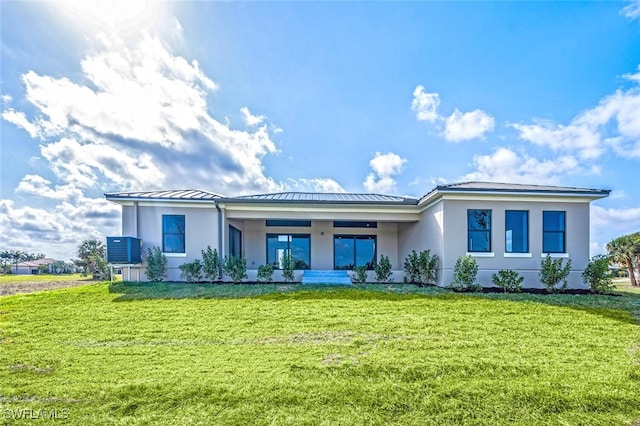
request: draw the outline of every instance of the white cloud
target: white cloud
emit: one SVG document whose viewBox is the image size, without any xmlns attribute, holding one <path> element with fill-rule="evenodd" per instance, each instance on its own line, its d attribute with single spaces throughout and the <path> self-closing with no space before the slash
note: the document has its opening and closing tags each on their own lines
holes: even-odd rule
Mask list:
<svg viewBox="0 0 640 426">
<path fill-rule="evenodd" d="M 369 192 L 386 193 L 393 193 L 396 189 L 396 180 L 392 177 L 402 173 L 404 163 L 408 162 L 407 160 L 392 152 L 384 154 L 377 152 L 369 163 L 373 173 L 368 174 L 363 183 L 365 190 Z"/>
<path fill-rule="evenodd" d="M 632 20 L 640 18 L 640 0 L 632 0 L 628 5 L 623 8 L 620 12 L 622 15 Z"/>
<path fill-rule="evenodd" d="M 413 95 L 412 110 L 416 112 L 416 118 L 421 121 L 426 121 L 432 123 L 441 123 L 445 126 L 442 135 L 447 141 L 454 142 L 479 138 L 483 137 L 485 133 L 490 132 L 494 129 L 495 121 L 493 117 L 487 113 L 479 109 L 474 110 L 470 112 L 461 112 L 456 108 L 452 114 L 447 117 L 438 113 L 438 108 L 440 104 L 440 98 L 438 93 L 430 93 L 426 92 L 423 86 L 420 85 L 415 88 Z"/>
<path fill-rule="evenodd" d="M 12 99 L 13 99 L 11 95 L 9 94 L 3 94 L 2 96 L 2 100 L 4 104 L 8 104 L 11 103 Z"/>
<path fill-rule="evenodd" d="M 561 179 L 571 174 L 586 172 L 575 157 L 569 156 L 564 156 L 550 160 L 541 161 L 525 154 L 519 154 L 507 148 L 500 147 L 491 154 L 474 156 L 473 163 L 476 170 L 462 177 L 460 180 L 524 183 L 557 184 Z"/>
<path fill-rule="evenodd" d="M 346 192 L 340 184 L 331 178 L 313 178 L 309 179 L 304 178 L 296 180 L 289 178 L 289 189 L 296 191 L 303 192 L 337 193 L 342 193 Z"/>
<path fill-rule="evenodd" d="M 119 189 L 151 189 L 165 187 L 200 187 L 224 193 L 238 193 L 279 190 L 282 186 L 263 174 L 262 156 L 277 151 L 265 126 L 252 131 L 235 130 L 208 115 L 207 94 L 218 87 L 199 67 L 198 63 L 171 54 L 159 40 L 146 34 L 131 48 L 115 38 L 106 40 L 103 49 L 84 58 L 81 64 L 85 76 L 92 84 L 88 86 L 75 83 L 66 78 L 55 78 L 30 71 L 23 76 L 26 89 L 26 99 L 38 109 L 41 118 L 29 122 L 23 112 L 5 111 L 11 121 L 43 139 L 41 150 L 57 177 L 66 183 L 72 183 L 80 187 L 89 187 L 99 182 L 105 187 Z"/>
<path fill-rule="evenodd" d="M 262 159 L 277 150 L 266 125 L 250 130 L 238 130 L 210 115 L 209 95 L 218 88 L 216 83 L 206 75 L 197 62 L 173 54 L 161 40 L 145 33 L 132 45 L 113 35 L 101 34 L 102 45 L 81 61 L 82 76 L 77 81 L 28 71 L 22 77 L 25 88 L 25 100 L 35 108 L 33 114 L 8 108 L 2 112 L 3 119 L 23 129 L 40 144 L 40 157 L 50 173 L 25 175 L 16 188 L 16 193 L 32 206 L 43 204 L 29 202 L 29 196 L 53 203 L 49 209 L 20 206 L 9 200 L 0 200 L 0 234 L 6 247 L 46 253 L 51 256 L 69 258 L 83 239 L 94 237 L 99 238 L 119 232 L 119 206 L 87 195 L 111 191 L 169 188 L 202 188 L 229 195 L 282 190 L 285 186 L 264 174 Z M 315 185 L 330 189 L 331 183 L 318 180 Z"/>
<path fill-rule="evenodd" d="M 612 208 L 606 209 L 600 206 L 591 204 L 591 224 L 596 227 L 609 230 L 616 230 L 620 232 L 620 235 L 627 233 L 636 232 L 640 229 L 640 207 L 624 208 Z"/>
<path fill-rule="evenodd" d="M 266 116 L 262 115 L 253 115 L 247 107 L 242 107 L 240 110 L 243 116 L 245 124 L 248 126 L 256 126 L 264 122 Z"/>
<path fill-rule="evenodd" d="M 421 121 L 434 122 L 440 118 L 437 109 L 440 104 L 439 93 L 427 93 L 422 85 L 418 85 L 415 89 L 413 95 L 412 108 L 416 113 L 417 119 Z"/>
<path fill-rule="evenodd" d="M 519 137 L 537 145 L 546 146 L 555 151 L 575 153 L 582 159 L 592 159 L 599 158 L 610 146 L 617 155 L 640 158 L 640 88 L 636 86 L 626 90 L 619 90 L 601 100 L 598 105 L 579 114 L 567 125 L 557 124 L 546 121 L 534 120 L 533 124 L 510 124 L 520 133 Z M 640 82 L 640 68 L 637 73 L 624 76 L 631 81 Z"/>
<path fill-rule="evenodd" d="M 477 109 L 473 111 L 465 113 L 461 113 L 457 108 L 445 121 L 445 130 L 444 135 L 447 140 L 455 142 L 483 137 L 485 133 L 492 131 L 494 129 L 495 121 L 493 117 L 481 110 Z"/>
<path fill-rule="evenodd" d="M 26 131 L 30 136 L 30 137 L 35 138 L 40 136 L 40 130 L 37 125 L 32 123 L 28 120 L 23 112 L 17 112 L 11 108 L 2 112 L 2 118 L 7 121 Z"/>
</svg>

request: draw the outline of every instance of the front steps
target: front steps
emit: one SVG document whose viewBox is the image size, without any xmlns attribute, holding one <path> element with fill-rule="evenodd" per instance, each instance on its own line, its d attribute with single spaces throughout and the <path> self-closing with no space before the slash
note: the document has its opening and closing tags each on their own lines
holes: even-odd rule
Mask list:
<svg viewBox="0 0 640 426">
<path fill-rule="evenodd" d="M 351 285 L 351 278 L 346 270 L 304 270 L 302 277 L 302 284 L 305 285 L 313 284 L 332 285 Z"/>
</svg>

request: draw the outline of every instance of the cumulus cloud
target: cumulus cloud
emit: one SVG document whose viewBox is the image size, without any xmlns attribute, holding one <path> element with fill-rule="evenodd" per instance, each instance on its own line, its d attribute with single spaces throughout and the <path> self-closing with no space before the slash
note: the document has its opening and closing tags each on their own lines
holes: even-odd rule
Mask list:
<svg viewBox="0 0 640 426">
<path fill-rule="evenodd" d="M 403 167 L 407 160 L 392 152 L 384 154 L 376 152 L 373 159 L 369 162 L 372 172 L 368 174 L 363 183 L 365 190 L 369 192 L 380 193 L 393 193 L 396 189 L 396 182 L 394 177 L 402 172 Z"/>
<path fill-rule="evenodd" d="M 638 19 L 640 18 L 640 0 L 633 0 L 619 12 L 621 13 L 621 14 L 631 20 Z"/>
<path fill-rule="evenodd" d="M 289 183 L 286 188 L 289 190 L 303 192 L 338 193 L 342 193 L 346 192 L 340 184 L 331 178 L 310 178 L 312 179 L 303 178 L 301 179 L 289 179 Z"/>
<path fill-rule="evenodd" d="M 235 129 L 211 115 L 210 97 L 219 87 L 196 62 L 172 53 L 167 45 L 157 37 L 143 32 L 132 45 L 111 34 L 99 36 L 101 45 L 81 60 L 82 76 L 75 80 L 28 71 L 22 75 L 29 112 L 6 107 L 2 114 L 3 119 L 26 131 L 30 137 L 39 141 L 41 158 L 49 169 L 43 176 L 28 173 L 15 188 L 20 197 L 36 197 L 53 203 L 49 209 L 39 209 L 25 205 L 43 205 L 25 200 L 24 205 L 8 200 L 1 200 L 0 232 L 7 247 L 43 252 L 53 256 L 58 252 L 66 252 L 68 258 L 83 239 L 119 232 L 119 207 L 95 196 L 109 191 L 146 190 L 165 188 L 199 188 L 229 195 L 283 190 L 285 186 L 264 174 L 262 159 L 277 150 L 262 116 L 255 116 L 247 109 L 247 116 L 252 122 L 250 130 Z M 322 188 L 323 181 L 315 184 Z"/>
<path fill-rule="evenodd" d="M 495 121 L 493 117 L 481 110 L 477 109 L 470 112 L 462 113 L 457 109 L 445 120 L 445 130 L 444 134 L 446 140 L 455 142 L 479 138 L 483 137 L 484 134 L 494 129 Z"/>
<path fill-rule="evenodd" d="M 635 86 L 627 90 L 619 90 L 601 100 L 598 105 L 579 114 L 566 125 L 553 123 L 548 121 L 534 120 L 532 124 L 511 124 L 519 133 L 519 138 L 541 146 L 545 146 L 560 152 L 574 153 L 582 159 L 590 160 L 598 158 L 610 147 L 618 155 L 640 158 L 640 87 Z M 637 73 L 624 76 L 631 81 L 640 82 L 640 67 Z"/>
<path fill-rule="evenodd" d="M 473 161 L 475 171 L 465 175 L 461 179 L 465 181 L 482 181 L 526 183 L 557 184 L 562 178 L 575 173 L 586 172 L 576 158 L 571 156 L 564 156 L 547 160 L 539 160 L 524 154 L 519 154 L 510 149 L 503 147 L 499 147 L 491 154 L 474 156 Z"/>
<path fill-rule="evenodd" d="M 416 112 L 417 119 L 421 121 L 434 122 L 440 118 L 437 110 L 440 103 L 439 93 L 427 93 L 422 85 L 418 85 L 415 89 L 413 93 L 412 109 Z"/>
<path fill-rule="evenodd" d="M 495 124 L 494 118 L 489 114 L 479 109 L 463 113 L 456 108 L 452 114 L 448 116 L 441 115 L 438 111 L 440 103 L 440 98 L 438 93 L 427 93 L 422 85 L 418 85 L 413 94 L 412 109 L 416 114 L 416 118 L 421 121 L 425 121 L 443 126 L 442 136 L 448 141 L 453 142 L 482 138 L 487 133 L 493 131 Z"/>
<path fill-rule="evenodd" d="M 243 116 L 244 121 L 247 126 L 256 126 L 260 124 L 265 120 L 265 116 L 263 115 L 253 115 L 247 107 L 242 107 L 240 110 Z"/>
</svg>

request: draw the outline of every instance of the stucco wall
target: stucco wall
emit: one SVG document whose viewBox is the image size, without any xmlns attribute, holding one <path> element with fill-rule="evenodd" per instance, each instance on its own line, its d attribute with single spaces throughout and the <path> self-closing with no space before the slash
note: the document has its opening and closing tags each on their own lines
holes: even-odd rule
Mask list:
<svg viewBox="0 0 640 426">
<path fill-rule="evenodd" d="M 333 228 L 333 221 L 317 220 L 311 221 L 311 227 L 267 227 L 264 220 L 244 220 L 243 247 L 248 269 L 255 269 L 266 263 L 266 234 L 311 234 L 310 244 L 311 268 L 319 270 L 332 270 L 334 266 L 333 261 L 333 236 L 338 234 L 369 235 L 377 235 L 377 254 L 378 260 L 381 254 L 388 255 L 394 269 L 402 269 L 398 262 L 398 244 L 397 231 L 398 227 L 396 223 L 378 222 L 378 227 L 373 229 L 355 228 Z"/>
<path fill-rule="evenodd" d="M 542 258 L 542 211 L 566 211 L 566 252 L 572 263 L 572 271 L 569 278 L 569 286 L 573 288 L 584 288 L 580 275 L 589 261 L 589 203 L 555 202 L 514 202 L 482 200 L 463 201 L 457 200 L 444 200 L 444 218 L 443 277 L 443 285 L 449 284 L 453 278 L 453 269 L 458 256 L 464 256 L 467 252 L 467 209 L 492 209 L 492 219 L 491 242 L 493 257 L 474 257 L 479 265 L 478 282 L 484 286 L 492 286 L 491 275 L 501 269 L 515 269 L 525 278 L 522 286 L 537 288 L 542 287 L 538 275 Z M 505 253 L 505 210 L 529 210 L 529 257 L 509 257 Z"/>
<path fill-rule="evenodd" d="M 215 207 L 163 207 L 139 206 L 138 211 L 138 236 L 143 242 L 143 253 L 147 254 L 147 249 L 155 246 L 162 247 L 162 215 L 185 215 L 185 254 L 165 254 L 167 258 L 167 281 L 181 281 L 179 266 L 183 263 L 192 261 L 197 258 L 201 259 L 201 251 L 209 245 L 213 248 L 217 248 L 218 240 L 217 212 Z M 143 273 L 141 280 L 147 280 Z"/>
<path fill-rule="evenodd" d="M 404 259 L 414 250 L 418 252 L 429 249 L 432 254 L 437 255 L 439 259 L 438 266 L 438 280 L 436 284 L 442 285 L 442 266 L 443 244 L 443 205 L 441 200 L 422 212 L 420 221 L 412 223 L 403 223 L 398 225 L 398 269 L 403 270 Z"/>
</svg>

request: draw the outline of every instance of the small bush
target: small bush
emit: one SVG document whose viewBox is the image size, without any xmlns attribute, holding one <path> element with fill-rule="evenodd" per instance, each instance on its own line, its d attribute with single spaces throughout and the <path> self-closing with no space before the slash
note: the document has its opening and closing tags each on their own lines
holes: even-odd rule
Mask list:
<svg viewBox="0 0 640 426">
<path fill-rule="evenodd" d="M 509 270 L 501 270 L 496 274 L 492 274 L 492 280 L 493 284 L 500 288 L 502 288 L 505 293 L 508 292 L 510 293 L 519 292 L 522 290 L 522 283 L 525 277 L 521 277 L 517 271 Z"/>
<path fill-rule="evenodd" d="M 352 278 L 353 282 L 356 283 L 365 283 L 367 280 L 368 276 L 367 271 L 367 267 L 365 266 L 356 266 L 353 271 L 354 272 Z"/>
<path fill-rule="evenodd" d="M 167 260 L 165 255 L 161 251 L 160 247 L 157 246 L 152 249 L 149 247 L 145 261 L 146 260 L 147 265 L 145 271 L 148 280 L 152 282 L 162 282 L 166 276 L 166 272 Z"/>
<path fill-rule="evenodd" d="M 202 269 L 203 265 L 199 258 L 192 262 L 181 264 L 179 268 L 181 272 L 181 277 L 183 277 L 186 281 L 190 283 L 200 281 L 202 278 Z"/>
<path fill-rule="evenodd" d="M 246 273 L 246 260 L 247 259 L 233 256 L 229 256 L 224 258 L 223 265 L 223 270 L 226 275 L 229 276 L 234 283 L 240 283 L 243 279 L 248 277 Z"/>
<path fill-rule="evenodd" d="M 272 265 L 268 264 L 264 265 L 260 265 L 258 268 L 257 275 L 257 280 L 260 282 L 272 282 L 273 280 L 273 274 L 274 270 Z"/>
<path fill-rule="evenodd" d="M 476 283 L 476 279 L 478 270 L 478 266 L 476 260 L 467 255 L 463 257 L 459 256 L 454 267 L 454 280 L 448 287 L 458 291 L 480 291 L 483 287 Z"/>
<path fill-rule="evenodd" d="M 283 264 L 283 277 L 286 282 L 292 282 L 295 277 L 294 272 L 296 263 L 291 254 L 289 252 L 283 256 L 282 262 Z"/>
<path fill-rule="evenodd" d="M 597 255 L 591 259 L 582 274 L 582 278 L 584 283 L 589 285 L 591 292 L 603 294 L 612 291 L 614 287 L 611 275 L 609 271 L 609 266 L 611 259 L 609 256 L 601 255 Z"/>
<path fill-rule="evenodd" d="M 540 280 L 547 290 L 549 292 L 553 293 L 559 291 L 565 290 L 567 286 L 567 278 L 571 269 L 571 260 L 569 259 L 566 265 L 563 266 L 563 259 L 560 258 L 556 259 L 552 259 L 550 255 L 548 254 L 541 262 L 541 269 L 539 273 Z"/>
<path fill-rule="evenodd" d="M 378 263 L 374 265 L 375 277 L 376 282 L 384 282 L 382 283 L 390 282 L 392 273 L 392 266 L 390 262 L 389 257 L 385 255 L 381 255 Z"/>
<path fill-rule="evenodd" d="M 207 246 L 207 250 L 201 250 L 203 263 L 202 267 L 204 275 L 210 282 L 217 281 L 220 279 L 220 271 L 222 264 L 221 260 L 218 254 L 217 249 L 212 250 L 210 246 Z"/>
<path fill-rule="evenodd" d="M 414 250 L 406 257 L 404 264 L 404 270 L 405 274 L 404 281 L 408 283 L 431 284 L 436 282 L 437 278 L 437 269 L 438 255 L 430 255 L 430 250 L 425 250 L 418 253 Z"/>
</svg>

